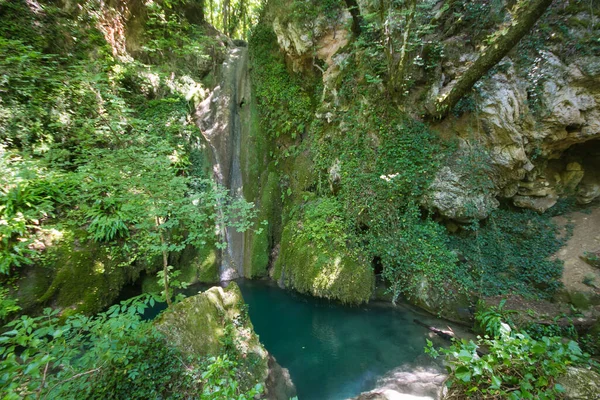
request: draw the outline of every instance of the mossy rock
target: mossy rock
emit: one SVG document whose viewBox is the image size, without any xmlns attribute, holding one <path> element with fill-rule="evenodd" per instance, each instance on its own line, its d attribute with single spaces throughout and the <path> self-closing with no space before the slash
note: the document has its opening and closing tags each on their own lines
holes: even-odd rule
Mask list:
<svg viewBox="0 0 600 400">
<path fill-rule="evenodd" d="M 218 260 L 217 248 L 211 243 L 201 248 L 196 248 L 189 246 L 185 250 L 178 254 L 172 254 L 169 261 L 180 274 L 177 278 L 178 281 L 191 285 L 197 283 L 214 283 L 219 281 Z M 159 280 L 154 272 L 144 276 L 142 283 L 142 289 L 143 293 L 161 292 L 163 288 L 162 284 Z"/>
<path fill-rule="evenodd" d="M 259 210 L 258 219 L 259 223 L 266 221 L 267 225 L 262 227 L 260 232 L 248 237 L 250 239 L 250 259 L 244 275 L 248 278 L 262 277 L 267 276 L 270 254 L 273 244 L 281 236 L 281 226 L 280 222 L 281 208 L 279 181 L 279 176 L 277 172 L 270 170 L 265 172 L 266 177 L 259 204 Z"/>
<path fill-rule="evenodd" d="M 590 299 L 585 293 L 576 291 L 571 291 L 567 294 L 569 294 L 569 302 L 578 309 L 582 310 L 586 310 L 590 308 L 591 303 Z"/>
<path fill-rule="evenodd" d="M 218 262 L 218 253 L 213 241 L 200 248 L 189 247 L 184 250 L 176 262 L 172 263 L 182 272 L 178 279 L 189 284 L 193 284 L 198 282 L 209 283 L 214 283 L 219 281 Z"/>
<path fill-rule="evenodd" d="M 283 284 L 301 292 L 324 298 L 335 299 L 347 304 L 357 304 L 368 302 L 372 294 L 375 278 L 370 264 L 365 258 L 352 254 L 344 247 L 340 247 L 333 238 L 324 241 L 320 248 L 305 236 L 298 234 L 298 222 L 293 220 L 286 224 L 282 236 L 280 254 L 276 262 L 273 274 L 273 278 Z"/>
<path fill-rule="evenodd" d="M 53 279 L 53 275 L 52 270 L 45 268 L 38 268 L 34 267 L 26 268 L 22 273 L 17 283 L 17 291 L 16 298 L 18 298 L 18 303 L 25 314 L 36 314 L 41 311 L 42 306 L 38 299 L 42 297 L 46 292 L 51 284 Z"/>
<path fill-rule="evenodd" d="M 419 283 L 414 293 L 408 297 L 408 301 L 412 304 L 430 313 L 451 321 L 460 322 L 471 323 L 472 317 L 470 310 L 472 300 L 465 294 L 460 291 L 449 281 L 441 285 L 430 281 L 426 275 L 414 276 L 413 279 Z"/>
<path fill-rule="evenodd" d="M 283 169 L 286 171 L 290 178 L 289 186 L 292 196 L 297 195 L 310 189 L 317 184 L 317 179 L 316 170 L 309 153 L 306 151 L 293 158 L 291 157 L 287 158 Z"/>
<path fill-rule="evenodd" d="M 136 280 L 144 266 L 138 265 L 126 264 L 124 258 L 111 253 L 111 248 L 86 239 L 85 231 L 66 231 L 62 232 L 62 237 L 54 246 L 47 250 L 43 266 L 54 272 L 54 276 L 48 288 L 36 301 L 41 304 L 52 302 L 56 306 L 74 313 L 93 314 L 100 311 L 114 302 L 118 297 L 123 286 Z"/>
<path fill-rule="evenodd" d="M 268 140 L 267 134 L 263 131 L 259 114 L 256 103 L 256 99 L 252 95 L 247 112 L 244 113 L 240 116 L 245 119 L 248 129 L 247 135 L 242 135 L 241 155 L 240 153 L 242 169 L 244 186 L 243 190 L 244 196 L 248 201 L 255 201 L 259 199 L 261 195 L 261 191 L 264 187 L 264 182 L 263 178 L 267 169 L 273 170 L 272 165 L 269 164 L 269 153 L 273 144 Z"/>
<path fill-rule="evenodd" d="M 236 283 L 230 283 L 226 289 L 219 287 L 214 287 L 204 292 L 186 299 L 174 305 L 159 316 L 155 321 L 156 328 L 162 332 L 170 343 L 187 355 L 198 357 L 216 356 L 227 352 L 231 357 L 239 361 L 239 366 L 245 378 L 240 383 L 245 391 L 258 382 L 264 382 L 268 375 L 268 353 L 260 343 L 246 312 L 242 295 Z"/>
</svg>

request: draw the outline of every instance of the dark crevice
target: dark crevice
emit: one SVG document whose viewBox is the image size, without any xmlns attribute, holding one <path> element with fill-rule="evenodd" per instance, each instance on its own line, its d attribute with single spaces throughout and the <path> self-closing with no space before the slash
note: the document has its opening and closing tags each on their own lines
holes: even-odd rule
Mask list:
<svg viewBox="0 0 600 400">
<path fill-rule="evenodd" d="M 582 129 L 582 125 L 580 124 L 570 124 L 565 127 L 567 133 L 571 133 L 580 131 Z"/>
</svg>

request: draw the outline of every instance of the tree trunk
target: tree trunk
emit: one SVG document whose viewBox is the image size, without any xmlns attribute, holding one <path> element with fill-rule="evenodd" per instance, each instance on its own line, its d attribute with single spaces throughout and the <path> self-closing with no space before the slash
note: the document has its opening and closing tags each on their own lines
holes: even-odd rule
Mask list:
<svg viewBox="0 0 600 400">
<path fill-rule="evenodd" d="M 351 29 L 355 36 L 359 36 L 361 32 L 362 21 L 362 17 L 360 13 L 360 9 L 357 0 L 345 0 L 347 8 L 351 15 L 353 20 L 352 27 Z"/>
<path fill-rule="evenodd" d="M 229 35 L 230 11 L 230 0 L 224 0 L 223 3 L 223 7 L 222 11 L 223 15 L 223 32 L 225 35 Z"/>
<path fill-rule="evenodd" d="M 525 0 L 522 1 L 513 12 L 514 17 L 512 23 L 505 28 L 506 32 L 498 32 L 492 43 L 486 47 L 473 64 L 459 77 L 454 82 L 449 84 L 443 92 L 430 107 L 429 114 L 436 118 L 443 118 L 456 104 L 466 93 L 470 91 L 475 83 L 480 79 L 493 67 L 507 55 L 508 53 L 533 26 L 551 4 L 553 0 L 531 0 L 524 4 Z"/>
<path fill-rule="evenodd" d="M 163 262 L 163 282 L 166 302 L 168 307 L 171 307 L 172 304 L 169 290 L 168 273 L 168 254 L 165 245 L 166 241 L 165 241 L 163 232 L 160 228 L 161 223 L 159 217 L 156 217 L 155 220 L 156 226 L 159 233 L 161 243 Z"/>
</svg>

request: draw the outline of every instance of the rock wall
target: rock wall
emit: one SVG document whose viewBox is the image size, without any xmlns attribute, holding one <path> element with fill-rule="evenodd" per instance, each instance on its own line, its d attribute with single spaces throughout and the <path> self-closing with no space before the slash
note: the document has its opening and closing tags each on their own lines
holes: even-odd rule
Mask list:
<svg viewBox="0 0 600 400">
<path fill-rule="evenodd" d="M 600 118 L 597 103 L 600 99 L 600 52 L 593 45 L 587 50 L 577 46 L 600 28 L 588 22 L 600 14 L 598 7 L 553 5 L 523 42 L 477 83 L 472 91 L 444 120 L 427 120 L 425 105 L 466 69 L 476 57 L 487 39 L 509 17 L 506 11 L 512 2 L 497 3 L 500 20 L 480 12 L 490 4 L 452 3 L 451 7 L 467 7 L 448 11 L 441 3 L 431 4 L 433 20 L 425 18 L 418 23 L 430 24 L 415 51 L 410 55 L 407 92 L 399 101 L 386 89 L 386 63 L 391 62 L 382 45 L 385 30 L 374 2 L 358 1 L 365 23 L 360 37 L 351 31 L 352 18 L 342 1 L 336 4 L 287 0 L 269 0 L 258 26 L 274 37 L 266 46 L 285 70 L 282 75 L 260 76 L 265 68 L 251 59 L 253 86 L 262 78 L 275 89 L 281 87 L 288 97 L 278 97 L 255 89 L 251 101 L 251 131 L 242 148 L 243 168 L 247 185 L 244 189 L 245 199 L 255 202 L 269 225 L 259 234 L 246 237 L 245 276 L 264 276 L 268 273 L 282 285 L 319 296 L 342 300 L 341 292 L 332 284 L 320 285 L 317 277 L 339 269 L 329 267 L 349 253 L 345 245 L 320 247 L 301 233 L 310 222 L 303 215 L 321 198 L 337 197 L 348 188 L 339 156 L 345 149 L 327 148 L 358 131 L 375 157 L 390 139 L 390 129 L 359 122 L 393 105 L 399 126 L 403 115 L 437 132 L 452 150 L 444 157 L 419 200 L 422 212 L 446 223 L 453 234 L 463 223 L 485 219 L 502 204 L 546 212 L 562 198 L 572 198 L 585 205 L 600 197 L 598 158 L 600 146 Z M 361 302 L 375 279 L 362 279 L 375 272 L 374 261 L 360 253 L 349 269 L 359 269 L 361 276 L 337 276 L 336 283 L 346 282 L 348 293 L 361 293 Z M 430 284 L 424 274 L 421 305 L 430 310 L 448 314 L 428 288 Z M 294 113 L 306 94 L 310 98 L 309 117 L 300 122 Z M 368 210 L 352 216 L 355 230 L 368 229 Z M 281 104 L 270 104 L 268 114 L 260 115 L 261 103 L 275 100 Z M 378 167 L 374 163 L 356 167 L 356 175 Z M 347 115 L 358 111 L 365 113 L 349 123 Z M 392 22 L 402 27 L 404 15 L 399 13 Z M 398 171 L 381 177 L 392 181 Z M 287 90 L 291 80 L 300 90 Z M 319 158 L 324 147 L 326 157 Z"/>
<path fill-rule="evenodd" d="M 589 203 L 598 197 L 597 164 L 593 155 L 582 154 L 581 149 L 585 148 L 595 153 L 600 139 L 600 116 L 597 104 L 600 99 L 600 57 L 574 57 L 564 61 L 550 51 L 543 51 L 540 56 L 538 73 L 545 77 L 536 101 L 543 106 L 543 111 L 532 111 L 531 98 L 527 93 L 528 83 L 517 72 L 515 62 L 509 57 L 505 62 L 506 72 L 498 72 L 487 78 L 481 86 L 477 113 L 464 115 L 457 119 L 451 118 L 436 125 L 438 130 L 455 135 L 460 141 L 460 145 L 464 152 L 473 152 L 477 146 L 486 152 L 488 173 L 492 187 L 485 193 L 469 186 L 463 171 L 450 165 L 442 169 L 431 188 L 426 205 L 447 217 L 460 220 L 464 215 L 464 204 L 475 203 L 478 218 L 485 218 L 498 204 L 496 198 L 510 199 L 514 205 L 543 212 L 554 206 L 560 196 L 575 195 L 581 204 Z"/>
<path fill-rule="evenodd" d="M 482 220 L 499 205 L 498 199 L 509 199 L 516 206 L 543 212 L 552 207 L 560 196 L 576 195 L 579 203 L 589 203 L 600 196 L 596 165 L 594 156 L 570 156 L 568 151 L 578 146 L 596 149 L 600 138 L 600 56 L 585 54 L 555 40 L 541 45 L 536 59 L 523 63 L 516 49 L 501 62 L 501 66 L 480 81 L 473 95 L 474 110 L 457 117 L 451 116 L 440 122 L 433 122 L 432 126 L 446 136 L 459 139 L 459 151 L 439 172 L 424 203 L 427 208 L 451 219 L 462 221 L 473 216 Z M 323 95 L 319 112 L 325 118 L 341 106 L 336 94 L 343 88 L 338 77 L 351 50 L 345 46 L 352 40 L 349 24 L 350 15 L 345 12 L 336 24 L 321 17 L 308 23 L 287 18 L 282 10 L 293 5 L 291 1 L 272 1 L 267 21 L 275 32 L 280 49 L 286 56 L 292 71 L 308 75 L 313 74 L 322 75 Z M 411 71 L 414 76 L 427 75 L 428 86 L 413 86 L 403 107 L 416 117 L 422 112 L 426 99 L 435 96 L 445 82 L 461 73 L 477 55 L 475 48 L 470 44 L 468 27 L 449 36 L 444 32 L 435 32 L 431 42 L 440 40 L 445 53 L 436 69 Z M 581 30 L 592 29 L 586 21 L 599 13 L 597 6 L 590 9 L 577 9 L 564 18 L 565 29 L 577 38 Z M 473 167 L 479 168 L 489 181 L 489 187 L 483 190 L 465 178 L 473 173 Z M 486 154 L 482 165 L 465 168 L 459 161 L 479 151 Z M 375 11 L 364 1 L 361 7 L 363 13 Z M 558 10 L 551 10 L 550 20 Z"/>
<path fill-rule="evenodd" d="M 247 123 L 242 123 L 241 116 L 248 107 L 248 103 L 251 95 L 248 73 L 248 56 L 246 44 L 241 42 L 237 47 L 233 43 L 221 68 L 219 83 L 198 106 L 195 113 L 195 118 L 204 138 L 209 147 L 213 170 L 213 176 L 218 183 L 229 190 L 232 198 L 240 198 L 243 194 L 243 179 L 241 167 L 241 149 L 243 137 L 247 136 L 249 127 Z M 228 245 L 222 253 L 219 279 L 225 281 L 244 276 L 244 257 L 245 235 L 231 227 L 225 227 L 222 233 Z"/>
</svg>

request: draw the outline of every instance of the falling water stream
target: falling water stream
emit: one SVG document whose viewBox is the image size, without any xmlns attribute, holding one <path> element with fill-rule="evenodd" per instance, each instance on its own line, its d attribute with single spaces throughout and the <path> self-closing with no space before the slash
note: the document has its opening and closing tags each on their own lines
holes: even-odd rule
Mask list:
<svg viewBox="0 0 600 400">
<path fill-rule="evenodd" d="M 248 70 L 248 51 L 244 43 L 230 49 L 222 66 L 220 83 L 199 106 L 196 112 L 197 124 L 210 148 L 212 160 L 214 176 L 218 183 L 228 189 L 234 199 L 242 196 L 243 186 L 241 164 L 241 145 L 243 130 L 248 128 L 242 123 L 240 115 L 246 99 L 249 95 L 250 89 Z M 244 242 L 244 234 L 230 227 L 224 227 L 222 233 L 228 248 L 222 253 L 221 261 L 220 276 L 221 281 L 228 281 L 243 276 Z"/>
<path fill-rule="evenodd" d="M 413 322 L 416 317 L 427 322 L 427 318 L 405 307 L 377 306 L 349 307 L 283 290 L 269 283 L 240 280 L 239 283 L 256 331 L 267 349 L 283 367 L 288 368 L 301 400 L 336 400 L 348 398 L 383 384 L 382 378 L 392 370 L 402 374 L 406 373 L 413 377 L 432 363 L 423 353 L 428 330 Z M 231 48 L 222 67 L 220 83 L 199 106 L 196 113 L 197 123 L 211 151 L 214 176 L 219 183 L 229 189 L 233 198 L 242 196 L 241 142 L 248 129 L 241 117 L 245 101 L 250 95 L 247 49 L 245 45 Z M 220 278 L 223 283 L 243 276 L 244 235 L 232 229 L 225 229 L 221 232 L 228 245 L 221 258 Z M 190 287 L 187 294 L 192 295 L 204 286 Z M 426 395 L 430 392 L 417 393 L 407 390 L 415 394 Z"/>
</svg>

